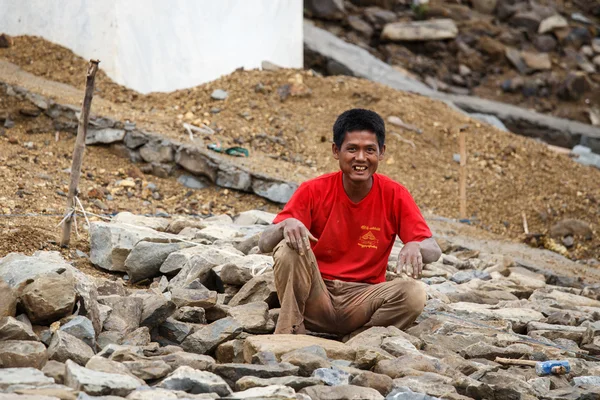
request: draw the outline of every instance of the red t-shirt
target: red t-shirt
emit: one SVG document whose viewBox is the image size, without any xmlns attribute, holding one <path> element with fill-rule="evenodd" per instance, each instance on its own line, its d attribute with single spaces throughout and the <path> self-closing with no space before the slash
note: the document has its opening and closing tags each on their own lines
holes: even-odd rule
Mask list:
<svg viewBox="0 0 600 400">
<path fill-rule="evenodd" d="M 326 174 L 301 184 L 284 208 L 272 223 L 278 223 L 288 218 L 295 218 L 302 222 L 319 241 L 311 244 L 316 257 L 321 274 L 324 279 L 372 283 L 384 282 L 388 259 L 397 234 L 404 243 L 412 241 L 421 241 L 432 236 L 431 232 L 414 200 L 406 188 L 386 176 L 374 174 L 372 188 L 366 197 L 357 203 L 352 202 L 348 197 L 343 187 L 341 171 L 334 173 Z"/>
</svg>

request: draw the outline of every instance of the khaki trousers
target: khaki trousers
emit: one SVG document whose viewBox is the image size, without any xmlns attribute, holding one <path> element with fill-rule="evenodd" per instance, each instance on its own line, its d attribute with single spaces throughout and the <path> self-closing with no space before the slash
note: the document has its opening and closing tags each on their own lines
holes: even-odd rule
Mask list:
<svg viewBox="0 0 600 400">
<path fill-rule="evenodd" d="M 275 284 L 281 306 L 275 334 L 297 333 L 301 334 L 309 331 L 337 334 L 347 334 L 362 327 L 383 326 L 395 326 L 401 329 L 410 326 L 423 310 L 426 300 L 426 293 L 421 283 L 412 279 L 408 280 L 397 280 L 376 284 L 349 282 L 334 280 L 322 280 L 314 253 L 310 250 L 302 256 L 288 246 L 285 241 L 281 241 L 273 251 Z"/>
</svg>

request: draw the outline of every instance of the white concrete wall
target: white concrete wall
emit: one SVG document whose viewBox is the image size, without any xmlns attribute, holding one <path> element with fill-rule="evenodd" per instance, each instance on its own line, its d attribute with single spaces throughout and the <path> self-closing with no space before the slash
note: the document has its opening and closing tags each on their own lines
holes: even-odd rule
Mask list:
<svg viewBox="0 0 600 400">
<path fill-rule="evenodd" d="M 143 93 L 155 91 L 170 91 L 194 86 L 217 78 L 243 66 L 248 69 L 260 67 L 261 61 L 267 60 L 286 67 L 299 68 L 303 66 L 302 0 L 21 0 L 0 0 L 0 31 L 12 35 L 36 35 L 64 46 L 86 59 L 97 58 L 101 60 L 100 66 L 114 81 Z"/>
</svg>

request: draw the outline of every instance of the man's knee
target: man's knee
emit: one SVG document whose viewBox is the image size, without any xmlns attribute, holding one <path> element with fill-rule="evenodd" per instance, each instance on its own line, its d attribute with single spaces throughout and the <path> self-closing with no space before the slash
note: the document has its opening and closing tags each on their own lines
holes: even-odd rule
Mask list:
<svg viewBox="0 0 600 400">
<path fill-rule="evenodd" d="M 427 296 L 424 285 L 422 282 L 414 280 L 397 280 L 398 289 L 398 293 L 401 294 L 402 299 L 401 304 L 402 309 L 407 313 L 409 313 L 415 316 L 415 318 L 420 315 L 424 308 L 426 303 Z"/>
</svg>

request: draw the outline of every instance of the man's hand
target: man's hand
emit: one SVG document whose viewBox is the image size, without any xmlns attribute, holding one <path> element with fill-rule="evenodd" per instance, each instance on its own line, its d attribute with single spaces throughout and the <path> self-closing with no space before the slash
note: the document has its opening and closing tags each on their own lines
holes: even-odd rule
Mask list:
<svg viewBox="0 0 600 400">
<path fill-rule="evenodd" d="M 311 249 L 310 241 L 316 242 L 318 239 L 314 237 L 300 220 L 293 218 L 289 218 L 283 221 L 283 236 L 286 244 L 297 252 L 302 256 Z"/>
<path fill-rule="evenodd" d="M 403 272 L 416 279 L 421 277 L 423 266 L 423 258 L 421 254 L 420 243 L 418 242 L 407 242 L 402 249 L 399 254 L 396 271 L 399 272 Z"/>
</svg>

